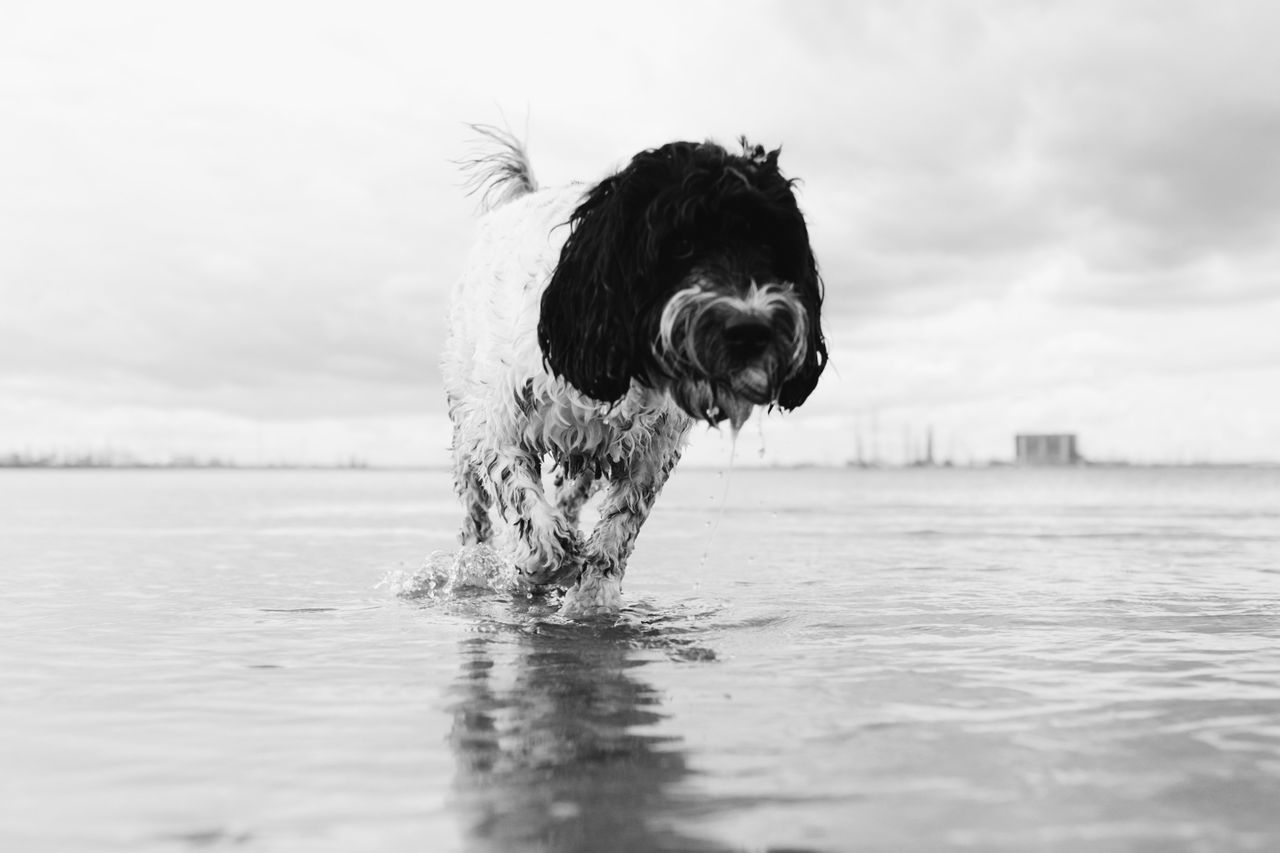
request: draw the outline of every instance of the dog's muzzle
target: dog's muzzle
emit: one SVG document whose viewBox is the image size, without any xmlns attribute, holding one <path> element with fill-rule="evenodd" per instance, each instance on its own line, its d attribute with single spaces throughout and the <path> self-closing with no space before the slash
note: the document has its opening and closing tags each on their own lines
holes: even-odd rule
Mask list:
<svg viewBox="0 0 1280 853">
<path fill-rule="evenodd" d="M 744 295 L 715 291 L 701 281 L 676 292 L 663 309 L 655 353 L 666 375 L 668 390 L 678 405 L 691 416 L 716 424 L 728 419 L 736 430 L 748 419 L 754 406 L 774 403 L 782 384 L 802 367 L 806 353 L 806 316 L 803 305 L 788 284 L 750 285 Z"/>
</svg>

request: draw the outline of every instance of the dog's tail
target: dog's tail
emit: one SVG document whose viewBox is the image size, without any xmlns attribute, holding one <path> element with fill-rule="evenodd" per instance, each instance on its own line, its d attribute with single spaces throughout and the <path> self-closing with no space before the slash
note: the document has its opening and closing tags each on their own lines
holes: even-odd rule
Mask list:
<svg viewBox="0 0 1280 853">
<path fill-rule="evenodd" d="M 524 144 L 508 130 L 485 124 L 469 124 L 470 128 L 479 135 L 470 157 L 459 161 L 466 176 L 467 195 L 480 195 L 481 209 L 486 212 L 497 208 L 517 198 L 535 192 L 538 187 Z"/>
</svg>

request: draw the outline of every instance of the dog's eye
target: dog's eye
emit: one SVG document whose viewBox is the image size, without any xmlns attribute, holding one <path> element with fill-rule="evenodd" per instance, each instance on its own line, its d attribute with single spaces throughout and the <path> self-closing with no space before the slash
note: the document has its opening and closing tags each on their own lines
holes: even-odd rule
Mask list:
<svg viewBox="0 0 1280 853">
<path fill-rule="evenodd" d="M 682 236 L 677 236 L 674 240 L 672 246 L 672 251 L 675 257 L 680 258 L 687 258 L 693 255 L 694 247 L 693 241 L 690 238 Z"/>
</svg>

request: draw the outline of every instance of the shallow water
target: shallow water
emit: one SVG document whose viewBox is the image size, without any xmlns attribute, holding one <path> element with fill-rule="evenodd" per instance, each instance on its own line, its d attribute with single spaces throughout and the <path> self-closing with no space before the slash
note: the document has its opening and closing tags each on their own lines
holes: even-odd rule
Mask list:
<svg viewBox="0 0 1280 853">
<path fill-rule="evenodd" d="M 568 624 L 545 605 L 481 591 L 399 598 L 382 579 L 412 576 L 434 549 L 451 549 L 458 514 L 443 472 L 0 471 L 0 848 L 7 850 L 613 850 L 1064 850 L 1280 850 L 1280 470 L 996 470 L 734 471 L 728 495 L 717 472 L 678 470 L 641 537 L 624 590 L 629 607 L 614 621 Z"/>
</svg>

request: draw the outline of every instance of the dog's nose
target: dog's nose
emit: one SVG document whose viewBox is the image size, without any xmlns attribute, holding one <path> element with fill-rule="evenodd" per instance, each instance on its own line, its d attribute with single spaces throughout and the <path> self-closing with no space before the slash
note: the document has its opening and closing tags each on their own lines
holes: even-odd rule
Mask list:
<svg viewBox="0 0 1280 853">
<path fill-rule="evenodd" d="M 773 336 L 772 328 L 766 323 L 756 318 L 739 318 L 728 322 L 724 330 L 724 337 L 731 356 L 740 360 L 748 360 L 756 357 L 764 352 Z"/>
</svg>

